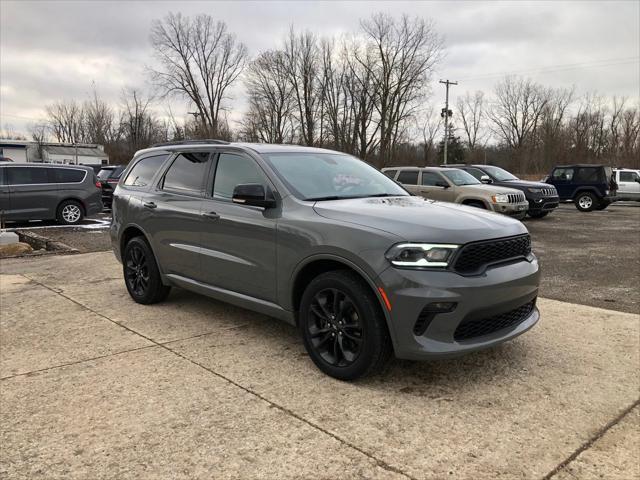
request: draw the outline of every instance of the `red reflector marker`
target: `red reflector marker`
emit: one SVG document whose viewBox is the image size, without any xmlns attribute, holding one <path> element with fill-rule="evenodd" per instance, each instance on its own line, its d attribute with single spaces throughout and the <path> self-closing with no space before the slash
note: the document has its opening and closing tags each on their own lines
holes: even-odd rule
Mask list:
<svg viewBox="0 0 640 480">
<path fill-rule="evenodd" d="M 391 303 L 390 302 L 386 294 L 386 293 L 382 287 L 378 287 L 378 289 L 380 293 L 388 311 L 390 312 L 392 309 Z"/>
</svg>

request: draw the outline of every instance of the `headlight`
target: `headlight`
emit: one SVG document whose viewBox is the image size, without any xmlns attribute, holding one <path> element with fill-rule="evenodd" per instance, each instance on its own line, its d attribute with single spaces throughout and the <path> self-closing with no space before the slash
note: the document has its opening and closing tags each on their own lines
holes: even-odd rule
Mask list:
<svg viewBox="0 0 640 480">
<path fill-rule="evenodd" d="M 509 203 L 509 201 L 508 194 L 500 194 L 492 196 L 492 199 L 493 203 Z"/>
<path fill-rule="evenodd" d="M 605 195 L 609 195 L 610 193 L 610 191 L 609 190 L 605 190 Z"/>
<path fill-rule="evenodd" d="M 394 266 L 409 267 L 433 267 L 444 268 L 448 266 L 449 262 L 458 248 L 458 245 L 438 244 L 429 244 L 403 243 L 394 246 L 389 249 L 385 256 Z"/>
<path fill-rule="evenodd" d="M 540 188 L 528 188 L 528 191 L 532 193 L 542 193 L 542 189 Z"/>
</svg>

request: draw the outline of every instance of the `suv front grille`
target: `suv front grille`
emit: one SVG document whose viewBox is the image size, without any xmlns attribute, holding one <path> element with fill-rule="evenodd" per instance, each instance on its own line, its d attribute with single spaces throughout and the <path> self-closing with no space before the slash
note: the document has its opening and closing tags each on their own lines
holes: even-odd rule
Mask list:
<svg viewBox="0 0 640 480">
<path fill-rule="evenodd" d="M 541 194 L 544 196 L 557 196 L 557 192 L 555 188 L 544 188 L 542 189 L 541 190 Z"/>
<path fill-rule="evenodd" d="M 521 203 L 525 201 L 526 199 L 524 193 L 521 192 L 517 194 L 508 194 L 509 203 Z"/>
<path fill-rule="evenodd" d="M 531 242 L 529 234 L 516 237 L 479 242 L 468 244 L 462 247 L 452 268 L 458 273 L 467 274 L 477 273 L 489 264 L 505 261 L 518 258 L 526 258 L 531 252 Z"/>
<path fill-rule="evenodd" d="M 510 327 L 514 327 L 518 325 L 528 318 L 535 308 L 536 298 L 523 305 L 505 313 L 486 318 L 467 321 L 462 321 L 455 330 L 454 337 L 455 341 L 463 341 L 491 334 Z"/>
</svg>

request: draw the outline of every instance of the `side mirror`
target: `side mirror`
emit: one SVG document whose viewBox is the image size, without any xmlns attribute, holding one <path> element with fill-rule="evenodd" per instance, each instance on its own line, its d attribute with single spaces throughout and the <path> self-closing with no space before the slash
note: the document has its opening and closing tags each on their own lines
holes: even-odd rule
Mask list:
<svg viewBox="0 0 640 480">
<path fill-rule="evenodd" d="M 640 183 L 640 178 L 636 178 L 635 181 L 638 183 Z"/>
<path fill-rule="evenodd" d="M 491 184 L 492 182 L 491 178 L 487 175 L 483 175 L 480 177 L 480 181 L 485 184 Z"/>
<path fill-rule="evenodd" d="M 441 187 L 446 189 L 450 187 L 449 186 L 446 182 L 442 181 L 436 181 L 435 184 L 435 186 Z"/>
<path fill-rule="evenodd" d="M 272 208 L 276 206 L 276 202 L 270 189 L 266 192 L 264 186 L 260 184 L 240 184 L 234 187 L 232 201 L 239 204 L 267 208 Z"/>
</svg>

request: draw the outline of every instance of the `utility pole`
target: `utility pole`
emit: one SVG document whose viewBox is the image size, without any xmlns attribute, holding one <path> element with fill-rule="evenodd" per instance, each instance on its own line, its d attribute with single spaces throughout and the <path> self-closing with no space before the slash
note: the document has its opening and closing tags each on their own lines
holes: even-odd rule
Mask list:
<svg viewBox="0 0 640 480">
<path fill-rule="evenodd" d="M 452 114 L 452 112 L 449 108 L 449 86 L 459 84 L 456 82 L 451 81 L 447 80 L 440 80 L 439 83 L 445 84 L 446 88 L 446 93 L 445 108 L 442 110 L 441 115 L 444 119 L 445 125 L 444 150 L 444 163 L 446 166 L 447 161 L 449 134 L 449 118 Z"/>
</svg>

